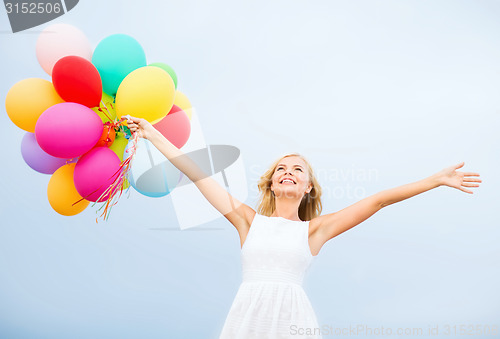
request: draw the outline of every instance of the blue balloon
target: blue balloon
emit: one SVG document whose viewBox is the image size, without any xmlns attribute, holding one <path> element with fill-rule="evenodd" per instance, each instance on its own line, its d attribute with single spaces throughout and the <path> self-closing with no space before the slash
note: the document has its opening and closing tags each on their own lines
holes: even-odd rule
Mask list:
<svg viewBox="0 0 500 339">
<path fill-rule="evenodd" d="M 141 67 L 146 66 L 146 58 L 145 53 L 139 42 L 130 36 L 123 34 L 114 34 L 103 39 L 97 46 L 92 57 L 92 62 L 99 72 L 102 80 L 103 87 L 103 91 L 110 95 L 115 96 L 120 84 L 129 73 Z"/>
<path fill-rule="evenodd" d="M 179 182 L 181 177 L 181 172 L 159 151 L 149 140 L 143 139 L 139 139 L 137 143 L 134 157 L 132 160 L 130 171 L 128 173 L 127 178 L 129 182 L 136 191 L 146 196 L 153 197 L 162 197 L 168 195 L 176 186 Z M 131 148 L 134 140 L 130 140 L 124 151 L 124 155 L 123 159 L 127 159 L 131 154 Z"/>
</svg>

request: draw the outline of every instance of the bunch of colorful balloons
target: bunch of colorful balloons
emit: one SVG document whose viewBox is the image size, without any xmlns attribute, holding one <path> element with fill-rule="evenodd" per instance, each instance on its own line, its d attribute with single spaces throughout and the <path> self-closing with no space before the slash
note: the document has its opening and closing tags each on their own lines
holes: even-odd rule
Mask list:
<svg viewBox="0 0 500 339">
<path fill-rule="evenodd" d="M 68 216 L 80 213 L 92 202 L 107 202 L 128 185 L 124 173 L 124 162 L 130 159 L 126 149 L 130 149 L 130 132 L 121 121 L 123 116 L 130 115 L 146 119 L 177 147 L 181 148 L 188 140 L 190 132 L 191 104 L 185 95 L 177 89 L 177 75 L 171 67 L 163 63 L 147 63 L 144 50 L 133 37 L 123 34 L 115 34 L 102 39 L 93 51 L 84 33 L 74 26 L 63 24 L 56 24 L 48 27 L 40 34 L 36 46 L 37 59 L 52 81 L 39 78 L 24 79 L 12 86 L 7 95 L 5 103 L 7 114 L 14 124 L 26 131 L 21 144 L 21 153 L 26 163 L 37 172 L 52 175 L 49 181 L 47 192 L 49 203 L 57 213 Z M 135 181 L 129 180 L 134 187 Z"/>
</svg>

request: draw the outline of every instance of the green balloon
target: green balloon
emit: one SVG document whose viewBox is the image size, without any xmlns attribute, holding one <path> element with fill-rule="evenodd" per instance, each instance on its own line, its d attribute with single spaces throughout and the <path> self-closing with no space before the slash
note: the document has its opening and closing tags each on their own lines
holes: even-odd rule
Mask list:
<svg viewBox="0 0 500 339">
<path fill-rule="evenodd" d="M 174 82 L 175 86 L 175 89 L 177 89 L 177 76 L 175 72 L 172 67 L 164 63 L 163 63 L 157 62 L 159 63 L 152 63 L 147 66 L 153 66 L 158 67 L 166 71 L 171 77 Z"/>
<path fill-rule="evenodd" d="M 116 153 L 120 160 L 121 161 L 123 161 L 124 153 L 124 151 L 128 143 L 128 140 L 127 140 L 122 132 L 117 132 L 113 144 L 108 148 L 112 150 L 112 151 Z"/>
<path fill-rule="evenodd" d="M 103 124 L 107 122 L 113 122 L 116 118 L 116 112 L 114 106 L 114 97 L 111 96 L 104 92 L 103 91 L 101 102 L 99 106 L 91 108 L 94 112 L 98 114 L 101 119 L 103 123 Z"/>
</svg>

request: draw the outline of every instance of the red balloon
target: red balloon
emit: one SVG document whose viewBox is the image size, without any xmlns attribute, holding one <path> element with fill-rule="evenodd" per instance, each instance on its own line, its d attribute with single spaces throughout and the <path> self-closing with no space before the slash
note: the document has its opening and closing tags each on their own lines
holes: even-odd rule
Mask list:
<svg viewBox="0 0 500 339">
<path fill-rule="evenodd" d="M 157 123 L 153 125 L 159 132 L 163 135 L 174 145 L 178 148 L 180 148 L 185 145 L 189 137 L 191 129 L 190 125 L 190 121 L 187 115 L 179 106 L 173 105 L 171 109 L 167 115 L 161 120 Z"/>
<path fill-rule="evenodd" d="M 102 85 L 101 78 L 98 71 L 90 61 L 78 56 L 66 56 L 57 61 L 53 68 L 52 75 L 52 81 L 55 89 L 61 98 L 68 102 L 74 102 L 79 103 L 88 107 L 92 107 L 99 106 L 102 96 Z"/>
</svg>

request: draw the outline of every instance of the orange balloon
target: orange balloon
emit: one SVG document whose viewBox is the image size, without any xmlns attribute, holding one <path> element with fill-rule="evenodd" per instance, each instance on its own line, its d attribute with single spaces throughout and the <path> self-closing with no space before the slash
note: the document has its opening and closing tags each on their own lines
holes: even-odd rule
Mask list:
<svg viewBox="0 0 500 339">
<path fill-rule="evenodd" d="M 51 82 L 40 78 L 29 78 L 20 81 L 11 87 L 7 94 L 5 104 L 7 113 L 12 122 L 25 131 L 34 133 L 37 120 L 42 113 L 51 106 L 65 102 L 59 96 L 55 90 Z"/>
<path fill-rule="evenodd" d="M 105 123 L 103 127 L 103 131 L 101 137 L 94 147 L 108 147 L 112 145 L 115 139 L 116 133 L 114 129 L 108 121 L 107 123 Z"/>
<path fill-rule="evenodd" d="M 62 215 L 69 216 L 75 215 L 82 212 L 89 204 L 89 201 L 85 200 L 81 200 L 82 196 L 76 190 L 73 179 L 74 170 L 76 165 L 75 163 L 69 163 L 56 170 L 49 180 L 47 191 L 48 199 L 51 206 L 56 212 Z"/>
</svg>

